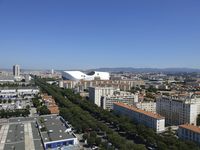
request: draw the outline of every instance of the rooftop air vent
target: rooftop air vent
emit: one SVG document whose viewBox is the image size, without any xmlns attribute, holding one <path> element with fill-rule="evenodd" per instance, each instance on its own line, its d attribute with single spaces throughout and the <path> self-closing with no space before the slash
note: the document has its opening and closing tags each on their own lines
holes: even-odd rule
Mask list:
<svg viewBox="0 0 200 150">
<path fill-rule="evenodd" d="M 49 133 L 53 133 L 53 130 L 49 130 Z"/>
</svg>

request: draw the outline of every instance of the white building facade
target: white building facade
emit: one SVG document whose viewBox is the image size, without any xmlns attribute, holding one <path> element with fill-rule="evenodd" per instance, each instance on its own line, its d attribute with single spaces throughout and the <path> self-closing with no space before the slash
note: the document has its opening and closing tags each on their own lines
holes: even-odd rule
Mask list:
<svg viewBox="0 0 200 150">
<path fill-rule="evenodd" d="M 101 105 L 101 97 L 104 96 L 113 95 L 115 90 L 116 90 L 115 88 L 111 87 L 89 87 L 89 97 L 90 101 L 91 101 L 95 104 L 100 107 Z"/>
<path fill-rule="evenodd" d="M 138 102 L 138 94 L 134 94 L 130 92 L 122 91 L 113 87 L 89 87 L 89 98 L 91 102 L 92 102 L 98 106 L 103 108 L 104 109 L 110 110 L 113 109 L 113 103 L 118 102 L 126 103 L 127 104 L 132 105 L 136 102 Z"/>
<path fill-rule="evenodd" d="M 145 111 L 137 108 L 133 106 L 130 106 L 126 104 L 120 103 L 114 103 L 113 108 L 114 112 L 118 113 L 119 114 L 124 115 L 129 117 L 135 121 L 144 125 L 155 130 L 158 133 L 165 131 L 165 118 L 161 116 L 158 114 L 150 112 Z"/>
<path fill-rule="evenodd" d="M 162 96 L 161 98 L 157 99 L 156 104 L 156 112 L 165 117 L 166 121 L 166 124 L 171 125 L 178 125 L 185 124 L 187 123 L 196 125 L 196 119 L 198 114 L 200 114 L 200 98 L 194 98 L 196 97 L 190 98 L 184 98 L 170 97 Z"/>
<path fill-rule="evenodd" d="M 70 80 L 74 80 L 76 81 L 81 80 L 85 80 L 89 81 L 97 79 L 104 80 L 109 80 L 110 78 L 110 74 L 107 72 L 101 72 L 93 71 L 87 74 L 84 73 L 80 71 L 64 71 L 62 74 L 63 78 Z"/>
<path fill-rule="evenodd" d="M 140 102 L 133 104 L 139 109 L 140 109 L 151 112 L 156 112 L 156 102 Z"/>
<path fill-rule="evenodd" d="M 39 93 L 41 91 L 37 88 L 25 88 L 13 89 L 15 88 L 11 89 L 8 89 L 0 88 L 0 98 L 10 98 L 18 96 L 27 95 L 35 95 Z"/>
<path fill-rule="evenodd" d="M 115 95 L 102 96 L 101 99 L 101 107 L 104 109 L 110 110 L 113 109 L 113 104 L 116 102 L 121 102 L 126 104 L 133 105 L 135 100 L 135 97 L 137 97 L 133 94 L 129 93 L 129 95 L 127 92 L 127 95 L 120 95 L 122 94 L 118 95 L 114 94 Z"/>
</svg>

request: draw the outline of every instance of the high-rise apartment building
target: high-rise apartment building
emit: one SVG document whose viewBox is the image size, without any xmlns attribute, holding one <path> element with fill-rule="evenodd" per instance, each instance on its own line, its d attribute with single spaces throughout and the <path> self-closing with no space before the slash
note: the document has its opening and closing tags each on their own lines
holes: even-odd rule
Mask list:
<svg viewBox="0 0 200 150">
<path fill-rule="evenodd" d="M 113 108 L 113 103 L 117 102 L 121 102 L 126 104 L 133 105 L 133 104 L 138 102 L 138 94 L 134 94 L 129 92 L 124 91 L 120 91 L 120 90 L 113 87 L 89 87 L 89 95 L 90 101 L 98 106 L 104 108 L 102 109 L 112 110 Z"/>
<path fill-rule="evenodd" d="M 14 65 L 13 68 L 13 74 L 15 77 L 19 77 L 20 75 L 20 66 L 18 65 Z"/>
<path fill-rule="evenodd" d="M 89 87 L 89 97 L 91 101 L 95 104 L 100 107 L 101 105 L 101 98 L 102 96 L 113 95 L 115 90 L 115 88 L 111 87 Z"/>
<path fill-rule="evenodd" d="M 54 73 L 54 69 L 52 69 L 51 72 L 52 76 Z"/>
<path fill-rule="evenodd" d="M 180 125 L 185 124 L 187 123 L 196 125 L 196 120 L 199 113 L 200 115 L 200 98 L 196 98 L 195 96 L 191 97 L 184 97 L 186 98 L 180 97 L 171 97 L 163 96 L 157 100 L 156 103 L 156 112 L 161 115 L 165 117 L 166 123 L 166 124 L 171 125 Z"/>
</svg>

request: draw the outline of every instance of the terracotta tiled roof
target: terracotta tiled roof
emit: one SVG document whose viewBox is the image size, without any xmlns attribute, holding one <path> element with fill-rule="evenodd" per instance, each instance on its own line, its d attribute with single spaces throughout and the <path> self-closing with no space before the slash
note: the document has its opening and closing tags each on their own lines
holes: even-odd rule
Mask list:
<svg viewBox="0 0 200 150">
<path fill-rule="evenodd" d="M 166 118 L 156 113 L 154 113 L 142 110 L 137 108 L 133 106 L 128 105 L 120 102 L 115 102 L 114 104 L 128 109 L 133 111 L 136 112 L 149 116 L 156 119 L 163 119 Z"/>
<path fill-rule="evenodd" d="M 59 109 L 57 105 L 52 105 L 48 106 L 48 108 L 52 115 L 53 114 L 59 114 Z"/>
<path fill-rule="evenodd" d="M 189 124 L 183 124 L 185 125 L 180 125 L 179 128 L 182 128 L 190 130 L 197 133 L 200 133 L 200 128 L 197 126 L 196 126 Z"/>
<path fill-rule="evenodd" d="M 43 98 L 41 99 L 52 99 L 52 96 L 45 95 L 41 97 Z"/>
</svg>

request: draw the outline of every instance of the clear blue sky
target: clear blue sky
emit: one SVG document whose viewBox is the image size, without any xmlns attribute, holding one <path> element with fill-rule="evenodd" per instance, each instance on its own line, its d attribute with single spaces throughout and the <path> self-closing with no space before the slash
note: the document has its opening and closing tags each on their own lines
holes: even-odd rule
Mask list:
<svg viewBox="0 0 200 150">
<path fill-rule="evenodd" d="M 157 67 L 161 68 L 170 67 L 185 67 L 200 68 L 200 0 L 105 0 L 0 0 L 0 68 L 10 68 L 14 64 L 20 64 L 22 68 L 47 69 L 53 68 L 56 69 L 82 69 L 104 67 Z"/>
</svg>

